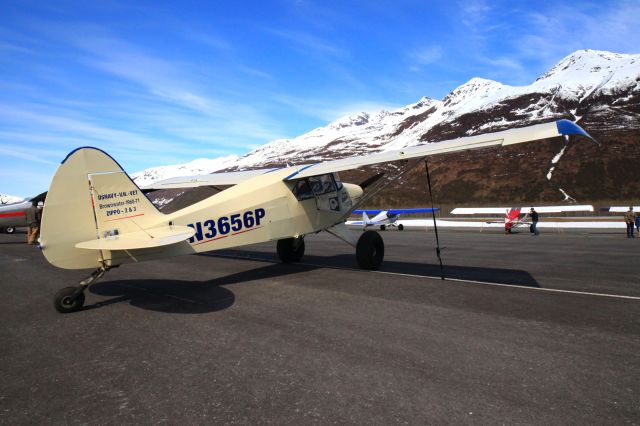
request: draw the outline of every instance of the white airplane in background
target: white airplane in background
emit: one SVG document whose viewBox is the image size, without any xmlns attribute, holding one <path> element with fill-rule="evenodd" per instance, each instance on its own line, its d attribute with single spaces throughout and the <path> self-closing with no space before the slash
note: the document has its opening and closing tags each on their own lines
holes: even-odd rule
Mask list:
<svg viewBox="0 0 640 426">
<path fill-rule="evenodd" d="M 396 227 L 401 231 L 404 229 L 404 225 L 397 222 L 401 214 L 433 213 L 439 210 L 438 208 L 410 208 L 406 209 L 400 209 L 378 210 L 373 209 L 365 210 L 354 210 L 352 213 L 356 215 L 361 214 L 362 216 L 362 221 L 347 221 L 347 225 L 362 225 L 364 229 L 371 226 L 379 226 L 380 230 L 384 231 L 387 227 L 391 226 Z M 369 218 L 369 214 L 374 215 L 372 218 Z"/>
<path fill-rule="evenodd" d="M 472 208 L 456 208 L 450 212 L 457 215 L 486 214 L 500 214 L 505 213 L 504 223 L 505 225 L 505 233 L 511 233 L 512 228 L 519 226 L 530 226 L 533 222 L 527 222 L 526 219 L 531 208 L 534 208 L 539 214 L 550 213 L 575 212 L 594 212 L 593 205 L 568 205 L 566 206 L 536 206 L 514 207 L 494 207 Z M 489 221 L 486 223 L 503 223 L 496 221 Z M 521 217 L 521 212 L 525 212 L 525 216 Z"/>
<path fill-rule="evenodd" d="M 304 235 L 326 231 L 356 248 L 356 260 L 362 269 L 379 269 L 384 257 L 384 244 L 379 234 L 373 230 L 366 231 L 357 238 L 344 224 L 354 210 L 394 180 L 382 180 L 364 193 L 362 186 L 340 182 L 337 172 L 375 164 L 397 161 L 402 162 L 394 179 L 399 178 L 431 155 L 495 146 L 504 146 L 535 140 L 572 135 L 581 135 L 592 139 L 582 128 L 567 119 L 510 130 L 409 147 L 312 164 L 281 168 L 213 174 L 170 179 L 153 185 L 155 189 L 202 186 L 234 185 L 227 189 L 175 212 L 164 214 L 155 207 L 112 157 L 97 148 L 84 147 L 73 150 L 62 162 L 52 179 L 43 213 L 40 242 L 43 254 L 52 265 L 67 269 L 95 268 L 94 272 L 77 286 L 63 288 L 55 295 L 54 306 L 60 313 L 71 312 L 81 308 L 85 299 L 84 290 L 110 269 L 123 264 L 274 241 L 278 255 L 283 262 L 300 261 L 305 251 Z"/>
</svg>

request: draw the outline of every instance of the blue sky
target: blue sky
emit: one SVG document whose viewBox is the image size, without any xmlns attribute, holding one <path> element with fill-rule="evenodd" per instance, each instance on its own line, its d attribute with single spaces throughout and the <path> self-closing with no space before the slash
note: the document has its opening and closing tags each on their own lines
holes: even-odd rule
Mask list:
<svg viewBox="0 0 640 426">
<path fill-rule="evenodd" d="M 79 146 L 96 146 L 112 154 L 129 173 L 149 167 L 246 152 L 273 139 L 294 137 L 350 113 L 400 107 L 426 96 L 438 99 L 476 75 L 513 85 L 527 84 L 571 52 L 586 48 L 626 53 L 640 53 L 639 1 L 385 1 L 326 1 L 286 0 L 234 2 L 158 1 L 55 1 L 4 0 L 0 17 L 0 193 L 29 196 L 45 191 L 57 166 L 67 153 Z"/>
</svg>

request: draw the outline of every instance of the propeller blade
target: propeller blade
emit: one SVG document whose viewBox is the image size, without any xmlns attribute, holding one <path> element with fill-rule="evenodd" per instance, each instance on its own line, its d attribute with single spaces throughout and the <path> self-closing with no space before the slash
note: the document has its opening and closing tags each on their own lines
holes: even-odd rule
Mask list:
<svg viewBox="0 0 640 426">
<path fill-rule="evenodd" d="M 363 189 L 364 189 L 369 186 L 376 182 L 386 174 L 382 172 L 368 178 L 358 185 Z"/>
</svg>

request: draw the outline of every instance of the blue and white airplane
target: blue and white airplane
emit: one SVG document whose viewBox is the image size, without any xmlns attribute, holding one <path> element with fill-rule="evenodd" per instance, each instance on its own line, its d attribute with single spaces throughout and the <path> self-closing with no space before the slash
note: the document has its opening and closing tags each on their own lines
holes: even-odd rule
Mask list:
<svg viewBox="0 0 640 426">
<path fill-rule="evenodd" d="M 389 226 L 397 227 L 401 232 L 404 228 L 404 224 L 397 223 L 401 214 L 431 213 L 440 210 L 437 208 L 411 208 L 407 209 L 372 210 L 354 210 L 352 214 L 362 214 L 362 221 L 349 221 L 348 224 L 355 225 L 363 225 L 363 230 L 370 226 L 379 226 L 380 230 L 384 230 Z M 371 218 L 367 215 L 375 215 Z"/>
</svg>

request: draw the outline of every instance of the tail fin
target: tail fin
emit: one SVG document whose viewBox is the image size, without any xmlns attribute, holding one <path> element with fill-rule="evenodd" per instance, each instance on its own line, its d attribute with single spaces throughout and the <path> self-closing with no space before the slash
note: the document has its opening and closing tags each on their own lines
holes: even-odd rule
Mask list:
<svg viewBox="0 0 640 426">
<path fill-rule="evenodd" d="M 505 219 L 505 223 L 509 222 L 513 222 L 517 220 L 520 214 L 521 209 L 519 208 L 514 207 L 512 208 L 506 212 Z"/>
<path fill-rule="evenodd" d="M 363 211 L 362 215 L 363 229 L 367 229 L 366 228 L 369 224 L 370 219 L 365 211 L 364 213 Z"/>
<path fill-rule="evenodd" d="M 96 251 L 77 248 L 76 244 L 86 241 L 143 230 L 160 224 L 164 219 L 164 214 L 159 212 L 113 158 L 97 148 L 84 147 L 71 152 L 60 165 L 51 183 L 44 209 L 41 228 L 41 244 L 44 256 L 53 265 L 68 269 L 81 269 L 101 266 L 106 256 L 101 250 Z"/>
</svg>

